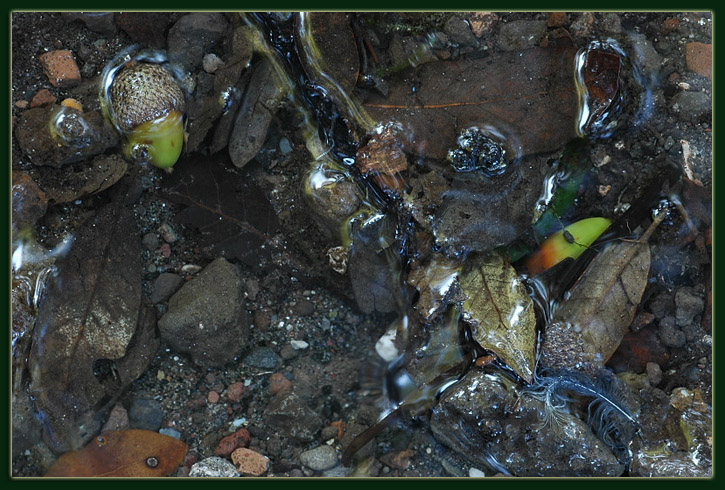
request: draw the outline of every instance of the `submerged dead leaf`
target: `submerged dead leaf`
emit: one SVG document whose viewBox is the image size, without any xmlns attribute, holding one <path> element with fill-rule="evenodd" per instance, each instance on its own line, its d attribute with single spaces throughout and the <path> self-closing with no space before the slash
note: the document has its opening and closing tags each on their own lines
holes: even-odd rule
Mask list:
<svg viewBox="0 0 725 490">
<path fill-rule="evenodd" d="M 661 214 L 638 241 L 620 241 L 611 244 L 596 256 L 589 267 L 572 289 L 569 296 L 555 312 L 553 321 L 547 327 L 542 347 L 542 362 L 546 367 L 568 368 L 575 367 L 594 368 L 603 366 L 617 349 L 633 320 L 646 286 L 650 264 L 650 251 L 647 239 L 666 213 Z"/>
<path fill-rule="evenodd" d="M 187 448 L 185 443 L 177 439 L 152 431 L 135 429 L 103 432 L 81 450 L 64 453 L 47 472 L 44 476 L 49 477 L 156 477 L 169 475 L 183 462 Z"/>
<path fill-rule="evenodd" d="M 536 323 L 532 301 L 518 277 L 513 267 L 496 254 L 473 258 L 473 268 L 459 276 L 459 285 L 462 292 L 467 298 L 463 304 L 463 317 L 472 327 L 474 340 L 484 348 L 493 352 L 527 382 L 532 382 L 535 361 L 534 354 L 536 337 L 535 330 Z"/>
<path fill-rule="evenodd" d="M 574 80 L 574 57 L 576 50 L 572 48 L 535 48 L 521 51 L 502 52 L 485 58 L 427 63 L 421 66 L 411 76 L 391 79 L 389 97 L 372 94 L 363 104 L 371 116 L 378 121 L 396 121 L 412 131 L 412 141 L 406 149 L 420 156 L 444 160 L 449 149 L 453 147 L 461 130 L 474 125 L 491 125 L 505 135 L 511 135 L 515 153 L 520 148 L 523 155 L 557 150 L 574 137 L 577 117 L 577 95 Z"/>
<path fill-rule="evenodd" d="M 29 389 L 44 430 L 45 441 L 56 453 L 78 449 L 87 443 L 102 427 L 106 414 L 115 400 L 128 385 L 144 372 L 157 347 L 154 314 L 142 303 L 141 246 L 134 217 L 130 209 L 120 204 L 112 203 L 101 209 L 95 217 L 80 227 L 68 255 L 58 262 L 57 273 L 47 282 L 47 289 L 39 305 L 28 363 L 31 382 Z"/>
<path fill-rule="evenodd" d="M 238 171 L 224 164 L 224 157 L 218 155 L 202 163 L 191 159 L 182 159 L 176 164 L 174 173 L 164 181 L 163 193 L 167 198 L 185 207 L 176 214 L 175 220 L 179 223 L 197 230 L 201 235 L 198 243 L 203 252 L 211 258 L 222 256 L 228 259 L 237 258 L 252 267 L 258 267 L 262 259 L 269 257 L 272 250 L 272 236 L 278 232 L 279 224 L 276 215 L 263 191 Z"/>
</svg>

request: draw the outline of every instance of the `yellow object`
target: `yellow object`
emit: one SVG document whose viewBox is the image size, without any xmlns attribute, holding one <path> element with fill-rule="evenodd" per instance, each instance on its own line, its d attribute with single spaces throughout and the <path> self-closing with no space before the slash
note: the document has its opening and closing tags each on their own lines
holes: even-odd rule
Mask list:
<svg viewBox="0 0 725 490">
<path fill-rule="evenodd" d="M 539 249 L 525 261 L 530 274 L 534 275 L 552 267 L 566 258 L 577 259 L 613 222 L 607 218 L 595 217 L 581 220 L 571 224 L 548 237 L 541 245 Z"/>
<path fill-rule="evenodd" d="M 82 113 L 83 112 L 83 108 L 81 103 L 77 100 L 72 98 L 65 98 L 61 103 L 62 106 L 71 108 L 76 110 Z"/>
<path fill-rule="evenodd" d="M 125 155 L 132 160 L 139 162 L 147 162 L 157 167 L 170 171 L 180 156 L 184 143 L 184 127 L 183 114 L 178 111 L 170 111 L 166 116 L 140 124 L 127 134 L 127 142 L 124 148 Z"/>
</svg>

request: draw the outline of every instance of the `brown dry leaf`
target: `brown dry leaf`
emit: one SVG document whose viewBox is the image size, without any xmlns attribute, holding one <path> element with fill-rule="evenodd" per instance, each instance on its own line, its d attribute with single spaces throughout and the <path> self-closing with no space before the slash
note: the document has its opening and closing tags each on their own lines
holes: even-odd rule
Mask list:
<svg viewBox="0 0 725 490">
<path fill-rule="evenodd" d="M 547 326 L 542 348 L 542 363 L 548 367 L 570 368 L 575 367 L 594 368 L 603 366 L 617 349 L 633 320 L 647 283 L 650 261 L 650 251 L 647 239 L 666 213 L 662 213 L 638 241 L 622 241 L 611 244 L 598 255 L 572 289 L 568 298 L 555 312 L 553 321 Z"/>
<path fill-rule="evenodd" d="M 64 453 L 46 473 L 44 477 L 153 477 L 168 476 L 183 462 L 187 448 L 185 443 L 179 440 L 153 431 L 132 429 L 106 432 L 99 435 L 81 450 Z"/>
<path fill-rule="evenodd" d="M 443 159 L 456 140 L 462 129 L 475 125 L 492 125 L 505 134 L 512 134 L 511 145 L 521 147 L 523 155 L 558 150 L 568 141 L 576 137 L 575 128 L 578 112 L 577 95 L 574 80 L 574 57 L 576 50 L 572 48 L 534 48 L 529 50 L 502 52 L 485 58 L 435 62 L 422 65 L 410 76 L 390 79 L 390 92 L 387 97 L 371 93 L 364 106 L 373 118 L 379 121 L 396 121 L 412 131 L 412 141 L 407 144 L 406 150 L 425 157 Z"/>
<path fill-rule="evenodd" d="M 459 285 L 462 292 L 467 298 L 463 304 L 463 318 L 471 324 L 474 340 L 484 348 L 493 352 L 527 382 L 532 382 L 535 362 L 534 353 L 536 337 L 535 328 L 536 323 L 532 301 L 512 266 L 504 263 L 503 257 L 493 254 L 479 256 L 473 259 L 473 268 L 459 276 Z"/>
</svg>

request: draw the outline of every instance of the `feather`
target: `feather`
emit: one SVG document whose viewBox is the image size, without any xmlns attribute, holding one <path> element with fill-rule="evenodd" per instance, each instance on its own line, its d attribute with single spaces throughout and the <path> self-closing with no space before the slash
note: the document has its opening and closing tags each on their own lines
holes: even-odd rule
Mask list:
<svg viewBox="0 0 725 490">
<path fill-rule="evenodd" d="M 544 416 L 543 425 L 561 425 L 564 415 L 570 412 L 570 408 L 579 396 L 590 399 L 587 409 L 587 424 L 596 436 L 606 444 L 621 458 L 626 459 L 627 450 L 638 424 L 635 417 L 625 403 L 624 387 L 614 375 L 604 369 L 594 378 L 585 373 L 566 369 L 546 369 L 537 371 L 532 383 L 523 389 L 523 395 L 532 397 L 544 403 Z"/>
</svg>

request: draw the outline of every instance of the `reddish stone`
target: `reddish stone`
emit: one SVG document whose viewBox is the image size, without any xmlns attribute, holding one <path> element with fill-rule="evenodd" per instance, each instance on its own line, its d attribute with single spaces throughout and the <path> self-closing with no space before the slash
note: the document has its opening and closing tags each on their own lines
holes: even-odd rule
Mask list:
<svg viewBox="0 0 725 490">
<path fill-rule="evenodd" d="M 50 91 L 46 89 L 42 89 L 34 96 L 30 103 L 30 108 L 40 107 L 53 104 L 58 100 Z"/>
<path fill-rule="evenodd" d="M 279 393 L 284 393 L 290 391 L 292 387 L 292 383 L 281 373 L 276 373 L 271 375 L 269 379 L 269 390 L 271 395 L 275 395 Z"/>
<path fill-rule="evenodd" d="M 342 440 L 342 438 L 346 429 L 347 425 L 345 422 L 341 421 L 332 421 L 330 425 L 337 428 L 338 429 L 338 433 L 336 437 L 338 440 Z"/>
<path fill-rule="evenodd" d="M 226 394 L 228 399 L 233 402 L 239 402 L 245 390 L 244 384 L 241 382 L 237 382 L 230 384 L 228 388 Z"/>
<path fill-rule="evenodd" d="M 547 23 L 547 27 L 562 27 L 566 25 L 569 21 L 568 14 L 564 12 L 552 12 L 549 16 Z"/>
<path fill-rule="evenodd" d="M 708 44 L 696 42 L 686 43 L 685 49 L 686 51 L 685 56 L 688 69 L 711 80 L 712 78 L 712 44 Z"/>
<path fill-rule="evenodd" d="M 221 439 L 214 452 L 216 456 L 227 457 L 234 451 L 239 448 L 248 446 L 251 437 L 249 431 L 243 428 Z"/>
<path fill-rule="evenodd" d="M 412 449 L 407 449 L 407 450 L 396 452 L 392 452 L 385 455 L 380 458 L 381 462 L 390 467 L 396 469 L 405 470 L 409 464 L 410 460 L 414 453 Z"/>
<path fill-rule="evenodd" d="M 676 18 L 668 18 L 663 21 L 661 28 L 662 35 L 667 35 L 673 32 L 678 29 L 679 25 L 679 20 Z"/>
<path fill-rule="evenodd" d="M 167 243 L 163 243 L 159 249 L 160 254 L 164 257 L 168 259 L 171 255 L 171 248 L 169 244 Z"/>
<path fill-rule="evenodd" d="M 210 391 L 207 398 L 209 402 L 210 403 L 215 404 L 219 402 L 220 397 L 217 391 Z"/>
<path fill-rule="evenodd" d="M 57 50 L 47 52 L 40 56 L 39 59 L 50 82 L 55 87 L 67 88 L 73 87 L 79 84 L 81 80 L 81 74 L 72 53 L 68 50 Z"/>
<path fill-rule="evenodd" d="M 25 109 L 29 107 L 29 102 L 25 100 L 19 100 L 14 103 L 15 107 L 19 109 Z"/>
<path fill-rule="evenodd" d="M 245 448 L 238 448 L 231 454 L 232 462 L 236 465 L 237 469 L 242 475 L 251 476 L 262 476 L 267 470 L 270 462 L 269 458 L 253 450 Z"/>
</svg>

